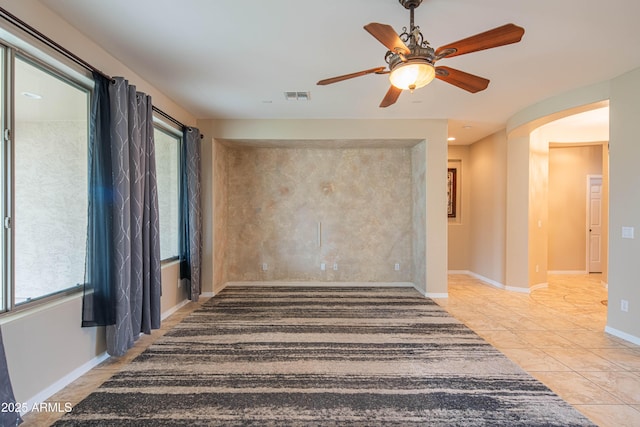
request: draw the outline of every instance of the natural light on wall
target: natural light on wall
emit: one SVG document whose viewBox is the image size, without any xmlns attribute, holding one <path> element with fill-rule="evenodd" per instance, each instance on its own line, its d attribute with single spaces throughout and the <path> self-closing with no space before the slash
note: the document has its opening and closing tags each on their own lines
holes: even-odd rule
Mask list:
<svg viewBox="0 0 640 427">
<path fill-rule="evenodd" d="M 158 193 L 161 259 L 165 260 L 178 257 L 179 252 L 178 219 L 179 211 L 178 199 L 179 183 L 179 150 L 181 137 L 172 132 L 163 130 L 156 127 L 154 133 L 156 160 L 156 170 Z"/>
<path fill-rule="evenodd" d="M 87 219 L 87 152 L 89 91 L 57 77 L 25 59 L 15 58 L 15 89 L 14 172 L 14 203 L 15 211 L 13 229 L 15 242 L 14 265 L 15 303 L 19 304 L 83 284 Z"/>
</svg>

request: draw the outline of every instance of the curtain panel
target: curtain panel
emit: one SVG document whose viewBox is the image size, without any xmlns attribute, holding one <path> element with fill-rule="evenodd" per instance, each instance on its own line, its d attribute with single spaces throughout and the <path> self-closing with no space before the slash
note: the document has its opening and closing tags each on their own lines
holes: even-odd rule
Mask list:
<svg viewBox="0 0 640 427">
<path fill-rule="evenodd" d="M 95 85 L 91 108 L 89 140 L 89 177 L 87 241 L 82 319 L 82 326 L 86 327 L 110 325 L 115 323 L 115 295 L 112 276 L 113 264 L 113 247 L 111 238 L 113 230 L 113 189 L 110 135 L 110 116 L 109 91 L 110 80 L 95 72 L 93 74 Z"/>
<path fill-rule="evenodd" d="M 20 412 L 21 406 L 16 403 L 10 379 L 2 337 L 1 328 L 0 329 L 0 404 L 2 404 L 2 409 L 0 412 L 0 426 L 16 426 L 22 423 Z"/>
<path fill-rule="evenodd" d="M 123 78 L 118 77 L 111 80 L 108 88 L 110 104 L 110 133 L 113 186 L 113 229 L 111 239 L 113 246 L 113 288 L 115 292 L 115 323 L 106 328 L 108 354 L 120 357 L 131 347 L 142 331 L 147 334 L 160 327 L 160 311 L 161 281 L 158 206 L 151 97 L 139 92 Z"/>
<path fill-rule="evenodd" d="M 201 135 L 197 128 L 186 128 L 183 132 L 183 142 L 181 148 L 180 159 L 181 167 L 180 190 L 180 278 L 185 282 L 190 301 L 197 302 L 201 293 L 201 281 L 200 277 L 201 265 L 202 232 L 201 209 L 200 167 L 201 159 L 200 147 Z"/>
</svg>

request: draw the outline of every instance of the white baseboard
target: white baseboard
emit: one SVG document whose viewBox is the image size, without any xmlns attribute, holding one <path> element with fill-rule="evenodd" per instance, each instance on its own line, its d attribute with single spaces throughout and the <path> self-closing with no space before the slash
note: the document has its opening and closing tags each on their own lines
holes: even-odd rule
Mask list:
<svg viewBox="0 0 640 427">
<path fill-rule="evenodd" d="M 183 300 L 183 301 L 161 314 L 161 320 L 164 320 L 176 312 L 181 308 L 188 304 L 191 301 L 187 299 Z"/>
<path fill-rule="evenodd" d="M 467 270 L 454 270 L 447 272 L 450 274 L 462 274 L 470 276 L 490 285 L 503 290 L 507 288 L 504 284 L 498 282 L 493 280 L 471 271 Z"/>
<path fill-rule="evenodd" d="M 34 396 L 28 399 L 26 407 L 31 409 L 35 405 L 45 401 L 53 395 L 73 382 L 110 357 L 106 351 L 77 368 Z M 26 411 L 21 413 L 21 415 L 25 415 Z"/>
<path fill-rule="evenodd" d="M 588 274 L 588 271 L 582 270 L 550 270 L 546 273 L 552 275 L 581 275 Z"/>
<path fill-rule="evenodd" d="M 448 298 L 448 293 L 427 293 L 423 295 L 425 296 L 425 297 L 433 299 L 444 299 Z"/>
<path fill-rule="evenodd" d="M 483 276 L 474 272 L 466 270 L 450 270 L 447 274 L 461 274 L 468 275 L 496 288 L 513 292 L 523 293 L 527 294 L 531 292 L 531 288 L 524 288 L 511 286 L 507 286 L 501 283 Z"/>
<path fill-rule="evenodd" d="M 624 340 L 632 343 L 636 345 L 640 345 L 640 338 L 635 336 L 618 330 L 609 326 L 605 326 L 605 332 L 611 335 L 615 336 Z"/>
<path fill-rule="evenodd" d="M 410 282 L 312 282 L 290 281 L 239 281 L 237 282 L 228 282 L 224 285 L 227 287 L 244 287 L 248 286 L 257 287 L 270 287 L 279 286 L 302 287 L 414 287 L 414 284 Z"/>
</svg>

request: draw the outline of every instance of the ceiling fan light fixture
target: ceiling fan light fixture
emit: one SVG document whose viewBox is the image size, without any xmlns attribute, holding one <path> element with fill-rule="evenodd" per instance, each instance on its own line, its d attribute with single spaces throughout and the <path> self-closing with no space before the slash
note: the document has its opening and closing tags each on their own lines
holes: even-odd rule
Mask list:
<svg viewBox="0 0 640 427">
<path fill-rule="evenodd" d="M 390 72 L 389 79 L 391 84 L 399 89 L 412 91 L 425 86 L 431 82 L 435 77 L 435 70 L 432 64 L 422 59 L 414 59 L 399 63 Z"/>
</svg>

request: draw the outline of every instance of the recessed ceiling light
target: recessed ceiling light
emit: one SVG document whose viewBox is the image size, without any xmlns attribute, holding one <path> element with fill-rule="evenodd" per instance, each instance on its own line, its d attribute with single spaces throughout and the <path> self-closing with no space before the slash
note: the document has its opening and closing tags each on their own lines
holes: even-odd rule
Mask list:
<svg viewBox="0 0 640 427">
<path fill-rule="evenodd" d="M 454 137 L 448 137 L 447 140 L 450 141 L 454 141 L 457 139 Z"/>
<path fill-rule="evenodd" d="M 27 91 L 20 93 L 24 96 L 31 99 L 42 99 L 42 96 L 38 94 L 30 92 L 25 92 Z"/>
<path fill-rule="evenodd" d="M 467 130 L 472 128 L 472 126 L 470 125 L 465 125 L 461 128 L 466 129 L 467 129 Z"/>
</svg>

